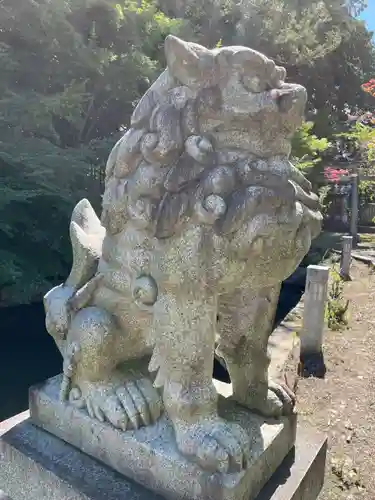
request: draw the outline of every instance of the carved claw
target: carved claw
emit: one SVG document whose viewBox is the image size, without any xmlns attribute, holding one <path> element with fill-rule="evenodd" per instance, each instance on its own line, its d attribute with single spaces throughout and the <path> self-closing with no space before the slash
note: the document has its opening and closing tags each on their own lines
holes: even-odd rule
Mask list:
<svg viewBox="0 0 375 500">
<path fill-rule="evenodd" d="M 115 427 L 124 431 L 131 429 L 136 430 L 144 426 L 152 425 L 160 417 L 162 410 L 162 404 L 160 395 L 154 387 L 149 379 L 144 378 L 140 380 L 132 380 L 128 381 L 121 386 L 114 387 L 111 383 L 107 385 L 101 384 L 81 384 L 83 391 L 77 391 L 77 387 L 71 391 L 70 402 L 79 409 L 85 407 L 90 417 L 101 422 L 107 421 Z"/>
<path fill-rule="evenodd" d="M 288 415 L 292 413 L 294 409 L 296 401 L 296 397 L 293 391 L 285 384 L 277 383 L 273 381 L 269 381 L 269 390 L 273 392 L 277 396 L 279 400 L 282 404 L 282 415 Z"/>
<path fill-rule="evenodd" d="M 63 367 L 63 376 L 61 385 L 60 390 L 60 401 L 64 402 L 69 399 L 69 395 L 71 387 L 71 381 L 74 371 L 76 361 L 76 357 L 79 352 L 79 347 L 77 343 L 72 343 L 67 347 L 64 360 Z"/>
<path fill-rule="evenodd" d="M 198 463 L 203 469 L 214 472 L 219 472 L 224 474 L 238 472 L 246 468 L 249 461 L 250 447 L 250 441 L 248 436 L 242 428 L 236 424 L 227 422 L 218 417 L 194 424 L 175 427 L 177 442 L 180 452 L 189 459 Z"/>
<path fill-rule="evenodd" d="M 289 415 L 293 413 L 296 400 L 294 393 L 286 385 L 272 381 L 269 381 L 267 390 L 265 392 L 263 387 L 257 388 L 250 388 L 244 398 L 238 395 L 235 396 L 236 401 L 249 409 L 269 418 L 279 418 L 284 415 Z"/>
<path fill-rule="evenodd" d="M 144 404 L 148 405 L 145 414 L 149 413 L 151 418 L 150 422 L 153 423 L 157 421 L 161 414 L 163 405 L 161 398 L 159 394 L 149 379 L 145 378 L 137 380 L 136 384 L 138 389 L 143 397 Z M 144 412 L 140 412 L 142 417 L 143 413 Z"/>
</svg>

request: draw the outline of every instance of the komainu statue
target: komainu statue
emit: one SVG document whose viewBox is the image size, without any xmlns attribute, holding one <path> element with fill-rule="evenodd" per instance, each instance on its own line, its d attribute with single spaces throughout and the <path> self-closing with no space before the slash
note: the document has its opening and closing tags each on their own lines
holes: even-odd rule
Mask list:
<svg viewBox="0 0 375 500">
<path fill-rule="evenodd" d="M 45 295 L 46 323 L 64 358 L 64 374 L 61 389 L 62 400 L 87 412 L 91 418 L 107 423 L 125 432 L 151 425 L 165 412 L 173 426 L 177 446 L 181 454 L 205 470 L 216 472 L 238 471 L 245 468 L 249 454 L 249 437 L 240 426 L 219 417 L 217 411 L 217 394 L 211 379 L 215 349 L 225 361 L 233 384 L 233 398 L 241 405 L 263 415 L 276 418 L 293 411 L 294 396 L 290 390 L 268 379 L 267 345 L 279 296 L 281 282 L 293 272 L 307 252 L 312 240 L 320 231 L 321 219 L 318 199 L 311 191 L 311 184 L 289 161 L 291 136 L 302 122 L 307 93 L 303 87 L 285 82 L 286 72 L 265 56 L 248 48 L 238 46 L 210 49 L 169 36 L 165 42 L 167 67 L 142 98 L 134 111 L 129 128 L 113 149 L 108 159 L 102 213 L 100 221 L 87 200 L 80 201 L 73 212 L 70 228 L 73 256 L 72 270 L 66 282 Z"/>
</svg>

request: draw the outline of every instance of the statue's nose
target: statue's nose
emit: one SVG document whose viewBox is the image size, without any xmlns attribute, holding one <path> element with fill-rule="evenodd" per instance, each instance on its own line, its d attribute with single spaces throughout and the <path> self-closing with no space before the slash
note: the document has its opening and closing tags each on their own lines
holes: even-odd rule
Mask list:
<svg viewBox="0 0 375 500">
<path fill-rule="evenodd" d="M 278 96 L 277 101 L 280 112 L 287 113 L 293 110 L 293 108 L 300 109 L 302 112 L 307 101 L 307 94 L 306 90 L 303 86 L 299 85 L 292 85 L 284 84 L 278 91 Z"/>
</svg>

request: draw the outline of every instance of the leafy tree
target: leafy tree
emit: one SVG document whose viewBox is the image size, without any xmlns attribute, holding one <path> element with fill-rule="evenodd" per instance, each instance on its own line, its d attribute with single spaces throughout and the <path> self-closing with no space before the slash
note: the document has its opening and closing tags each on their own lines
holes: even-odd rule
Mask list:
<svg viewBox="0 0 375 500">
<path fill-rule="evenodd" d="M 351 11 L 358 11 L 364 6 L 359 2 L 351 2 L 349 6 L 341 0 L 326 2 L 291 0 L 251 0 L 242 2 L 244 13 L 239 32 L 239 41 L 264 52 L 286 67 L 289 79 L 306 86 L 309 96 L 308 109 L 311 120 L 315 123 L 314 130 L 317 135 L 323 137 L 331 135 L 335 130 L 335 124 L 343 118 L 343 113 L 350 109 L 365 107 L 370 100 L 361 90 L 361 84 L 374 73 L 375 56 L 371 33 L 366 29 L 365 24 L 352 16 Z"/>
<path fill-rule="evenodd" d="M 299 128 L 292 141 L 292 157 L 297 167 L 302 170 L 306 171 L 307 175 L 312 174 L 313 167 L 318 167 L 319 171 L 320 169 L 321 155 L 329 148 L 330 144 L 326 138 L 319 138 L 314 134 L 312 132 L 314 126 L 314 122 L 306 122 Z"/>
<path fill-rule="evenodd" d="M 326 143 L 321 137 L 329 137 L 334 133 L 343 113 L 353 109 L 371 109 L 370 97 L 361 91 L 360 85 L 375 75 L 375 56 L 370 34 L 363 23 L 353 18 L 363 6 L 363 1 L 253 0 L 121 0 L 1 0 L 0 5 L 0 211 L 0 290 L 3 303 L 35 300 L 50 286 L 67 274 L 70 259 L 68 222 L 73 206 L 81 197 L 88 196 L 99 209 L 102 169 L 111 147 L 126 128 L 134 105 L 165 64 L 162 47 L 166 35 L 170 33 L 213 47 L 219 44 L 244 44 L 264 52 L 286 67 L 290 78 L 306 86 L 310 96 L 308 107 L 314 127 L 306 123 L 294 140 L 294 154 L 300 158 L 301 167 L 316 165 Z"/>
<path fill-rule="evenodd" d="M 348 131 L 335 135 L 339 138 L 343 139 L 347 148 L 354 152 L 353 159 L 360 161 L 364 167 L 371 168 L 375 161 L 375 128 L 365 125 L 358 120 Z"/>
<path fill-rule="evenodd" d="M 233 0 L 208 0 L 204 2 L 197 0 L 176 1 L 168 0 L 159 0 L 160 7 L 170 15 L 187 19 L 194 28 L 191 38 L 212 47 L 219 42 L 223 44 L 242 44 L 263 52 L 287 69 L 289 80 L 302 84 L 307 88 L 309 95 L 308 110 L 310 120 L 314 121 L 314 132 L 322 138 L 333 134 L 336 130 L 336 123 L 342 121 L 345 112 L 371 105 L 368 98 L 361 90 L 361 84 L 375 73 L 375 56 L 371 33 L 366 28 L 365 24 L 355 17 L 366 5 L 366 1 L 358 0 L 346 1 L 340 0 L 326 1 L 296 0 L 244 0 L 240 2 Z"/>
<path fill-rule="evenodd" d="M 70 258 L 68 231 L 70 214 L 75 203 L 86 195 L 100 208 L 101 171 L 110 149 L 126 126 L 134 104 L 158 73 L 163 62 L 159 48 L 168 33 L 183 31 L 185 24 L 182 20 L 169 19 L 151 2 L 144 2 L 139 9 L 136 2 L 123 1 L 114 8 L 107 3 L 93 4 L 84 1 L 32 0 L 4 0 L 0 5 L 0 56 L 2 71 L 0 79 L 0 243 L 0 290 L 3 303 L 37 300 L 46 289 L 67 274 Z"/>
</svg>

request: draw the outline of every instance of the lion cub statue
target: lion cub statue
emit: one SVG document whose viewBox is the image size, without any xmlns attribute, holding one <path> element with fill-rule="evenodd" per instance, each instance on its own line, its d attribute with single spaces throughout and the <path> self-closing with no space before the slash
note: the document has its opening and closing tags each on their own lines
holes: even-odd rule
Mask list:
<svg viewBox="0 0 375 500">
<path fill-rule="evenodd" d="M 267 345 L 278 300 L 281 282 L 293 272 L 307 252 L 321 225 L 318 199 L 311 191 L 311 183 L 288 161 L 291 137 L 302 122 L 307 93 L 302 86 L 285 83 L 286 71 L 265 56 L 246 47 L 236 46 L 210 50 L 169 35 L 165 42 L 167 67 L 142 98 L 133 113 L 130 127 L 113 149 L 108 159 L 102 214 L 100 222 L 87 200 L 82 200 L 74 209 L 70 229 L 73 252 L 73 266 L 67 281 L 49 292 L 44 298 L 47 330 L 54 338 L 64 358 L 64 371 L 61 398 L 87 412 L 94 419 L 108 423 L 124 431 L 153 424 L 165 411 L 173 426 L 178 448 L 183 455 L 207 470 L 225 473 L 245 469 L 249 453 L 249 438 L 239 426 L 220 418 L 217 412 L 217 394 L 211 379 L 215 349 L 226 362 L 233 386 L 233 398 L 240 404 L 263 415 L 274 418 L 293 412 L 294 396 L 290 390 L 268 379 Z"/>
</svg>

